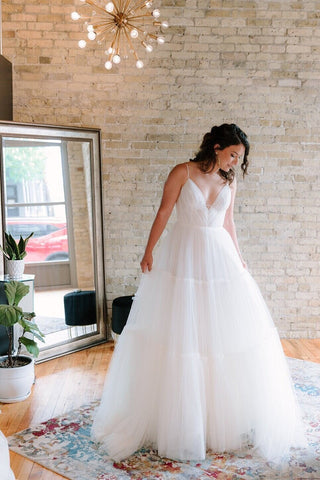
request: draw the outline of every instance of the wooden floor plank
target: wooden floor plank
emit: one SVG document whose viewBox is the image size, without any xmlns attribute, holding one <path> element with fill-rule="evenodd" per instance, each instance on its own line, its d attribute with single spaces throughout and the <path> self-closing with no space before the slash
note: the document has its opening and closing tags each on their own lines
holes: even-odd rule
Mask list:
<svg viewBox="0 0 320 480">
<path fill-rule="evenodd" d="M 314 341 L 309 339 L 303 339 L 301 340 L 304 350 L 307 352 L 309 361 L 320 362 L 320 338 L 319 341 L 315 340 Z"/>
<path fill-rule="evenodd" d="M 14 404 L 1 404 L 0 429 L 7 436 L 39 423 L 77 408 L 84 404 L 89 403 L 100 398 L 103 387 L 106 372 L 113 352 L 113 343 L 108 343 L 43 363 L 36 366 L 36 381 L 29 398 L 22 402 Z M 48 470 L 15 453 L 10 452 L 11 460 L 11 465 L 17 480 L 64 480 L 64 477 Z M 290 357 L 299 358 L 320 363 L 320 339 L 283 339 L 282 343 L 285 354 Z"/>
</svg>

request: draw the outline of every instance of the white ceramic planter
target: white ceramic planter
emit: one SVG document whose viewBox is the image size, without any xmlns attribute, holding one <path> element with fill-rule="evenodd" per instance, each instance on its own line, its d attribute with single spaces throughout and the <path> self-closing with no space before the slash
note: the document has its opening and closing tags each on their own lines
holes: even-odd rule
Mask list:
<svg viewBox="0 0 320 480">
<path fill-rule="evenodd" d="M 18 280 L 22 278 L 24 270 L 24 260 L 10 260 L 6 259 L 6 272 L 11 280 Z"/>
<path fill-rule="evenodd" d="M 35 376 L 34 373 L 34 362 L 33 358 L 21 354 L 20 357 L 27 360 L 28 364 L 23 366 L 12 368 L 0 368 L 0 402 L 5 403 L 16 403 L 25 400 L 30 395 Z M 0 357 L 0 362 L 7 358 L 5 356 Z"/>
</svg>

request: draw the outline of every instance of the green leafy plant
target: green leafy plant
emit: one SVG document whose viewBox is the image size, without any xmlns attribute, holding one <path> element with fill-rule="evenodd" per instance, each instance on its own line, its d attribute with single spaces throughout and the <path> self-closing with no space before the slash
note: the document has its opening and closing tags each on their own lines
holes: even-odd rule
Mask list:
<svg viewBox="0 0 320 480">
<path fill-rule="evenodd" d="M 29 236 L 24 239 L 21 235 L 18 244 L 15 240 L 11 234 L 5 231 L 5 241 L 4 248 L 0 246 L 0 249 L 8 260 L 21 260 L 27 255 L 26 248 L 27 244 L 30 238 L 33 236 L 34 232 L 32 232 Z"/>
<path fill-rule="evenodd" d="M 5 294 L 8 302 L 8 304 L 0 304 L 0 325 L 6 327 L 9 340 L 9 345 L 7 355 L 8 359 L 6 367 L 7 366 L 11 368 L 16 366 L 22 345 L 24 345 L 30 354 L 36 357 L 39 355 L 39 348 L 36 341 L 26 336 L 27 333 L 31 334 L 37 339 L 44 343 L 44 335 L 43 335 L 34 321 L 35 313 L 23 312 L 22 308 L 18 306 L 21 300 L 29 291 L 29 286 L 17 281 L 10 281 L 4 285 Z M 22 333 L 18 339 L 18 348 L 16 356 L 13 353 L 13 331 L 12 327 L 16 324 L 19 324 L 22 328 Z"/>
</svg>

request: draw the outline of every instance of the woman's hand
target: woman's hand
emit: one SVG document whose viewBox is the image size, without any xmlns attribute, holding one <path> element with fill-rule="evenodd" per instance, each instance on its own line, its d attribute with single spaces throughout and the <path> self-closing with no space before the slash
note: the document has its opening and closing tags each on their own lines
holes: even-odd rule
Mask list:
<svg viewBox="0 0 320 480">
<path fill-rule="evenodd" d="M 140 263 L 142 273 L 145 273 L 152 270 L 153 261 L 153 257 L 151 253 L 145 253 Z"/>
</svg>

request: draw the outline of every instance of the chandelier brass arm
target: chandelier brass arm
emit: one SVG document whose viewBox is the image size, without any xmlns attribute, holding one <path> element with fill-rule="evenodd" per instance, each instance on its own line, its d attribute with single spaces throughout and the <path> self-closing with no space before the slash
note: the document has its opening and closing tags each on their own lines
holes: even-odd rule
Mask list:
<svg viewBox="0 0 320 480">
<path fill-rule="evenodd" d="M 105 65 L 106 70 L 111 70 L 114 64 L 119 64 L 123 58 L 127 58 L 127 49 L 135 59 L 137 68 L 142 68 L 144 65 L 138 54 L 138 47 L 142 46 L 146 52 L 152 52 L 153 48 L 153 43 L 162 44 L 166 41 L 162 34 L 162 30 L 168 28 L 168 21 L 159 21 L 160 13 L 159 8 L 152 9 L 152 0 L 114 0 L 110 1 L 103 7 L 94 0 L 83 0 L 78 11 L 72 12 L 71 17 L 74 21 L 83 20 L 87 29 L 87 36 L 90 41 L 97 40 L 99 44 L 105 41 L 107 49 L 105 51 L 107 58 Z M 83 39 L 78 42 L 79 48 L 85 48 L 88 42 Z M 87 11 L 85 16 L 80 13 L 84 9 Z M 139 44 L 135 45 L 134 40 L 138 40 Z"/>
</svg>

